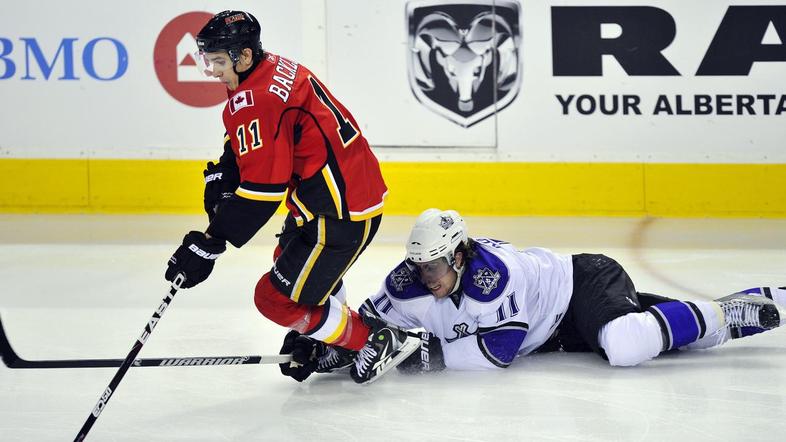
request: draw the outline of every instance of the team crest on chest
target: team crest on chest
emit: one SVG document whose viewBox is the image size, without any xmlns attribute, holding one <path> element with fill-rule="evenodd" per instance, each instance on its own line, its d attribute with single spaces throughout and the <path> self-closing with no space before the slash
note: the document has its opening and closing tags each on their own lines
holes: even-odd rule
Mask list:
<svg viewBox="0 0 786 442">
<path fill-rule="evenodd" d="M 456 334 L 456 336 L 451 338 L 446 337 L 446 341 L 449 343 L 456 341 L 458 339 L 468 336 L 472 334 L 468 330 L 468 325 L 462 322 L 462 323 L 453 325 L 453 330 Z"/>
<path fill-rule="evenodd" d="M 487 267 L 484 267 L 479 269 L 475 275 L 473 275 L 474 285 L 482 290 L 483 295 L 489 295 L 493 289 L 497 288 L 500 277 L 500 273 L 497 271 L 493 271 Z"/>
<path fill-rule="evenodd" d="M 406 286 L 410 285 L 414 282 L 412 278 L 411 273 L 405 266 L 391 272 L 390 279 L 391 285 L 399 292 L 403 291 Z"/>
</svg>

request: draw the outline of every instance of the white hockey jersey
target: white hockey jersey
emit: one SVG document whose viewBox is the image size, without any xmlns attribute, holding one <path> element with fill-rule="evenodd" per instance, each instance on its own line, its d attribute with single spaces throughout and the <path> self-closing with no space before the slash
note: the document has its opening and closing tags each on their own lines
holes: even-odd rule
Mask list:
<svg viewBox="0 0 786 442">
<path fill-rule="evenodd" d="M 507 242 L 484 238 L 477 238 L 474 245 L 476 254 L 469 262 L 462 276 L 460 294 L 440 299 L 435 298 L 403 261 L 387 277 L 380 291 L 365 301 L 361 309 L 365 309 L 391 323 L 407 329 L 422 327 L 440 338 L 447 369 L 478 370 L 508 366 L 516 356 L 528 354 L 542 345 L 551 336 L 567 310 L 572 291 L 572 261 L 570 255 L 560 255 L 543 248 L 531 248 L 520 251 Z"/>
</svg>

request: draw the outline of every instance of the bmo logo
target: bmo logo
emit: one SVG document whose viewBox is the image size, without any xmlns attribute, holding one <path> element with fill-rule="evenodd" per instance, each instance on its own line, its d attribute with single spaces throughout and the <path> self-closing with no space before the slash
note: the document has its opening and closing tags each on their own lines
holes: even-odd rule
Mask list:
<svg viewBox="0 0 786 442">
<path fill-rule="evenodd" d="M 27 37 L 20 37 L 17 42 L 11 39 L 0 36 L 0 80 L 7 80 L 17 77 L 21 80 L 60 81 L 77 81 L 88 78 L 101 81 L 114 81 L 122 77 L 127 71 L 129 60 L 128 52 L 125 45 L 120 40 L 110 37 L 98 37 L 87 40 L 68 37 L 60 39 L 55 48 L 51 38 Z"/>
<path fill-rule="evenodd" d="M 197 49 L 195 37 L 201 29 L 214 14 L 206 12 L 188 12 L 174 18 L 163 27 L 156 41 L 154 49 L 154 61 L 155 71 L 159 81 L 168 94 L 178 101 L 189 106 L 198 107 L 209 107 L 224 103 L 227 99 L 227 89 L 220 81 L 202 76 L 197 69 L 193 54 Z"/>
</svg>

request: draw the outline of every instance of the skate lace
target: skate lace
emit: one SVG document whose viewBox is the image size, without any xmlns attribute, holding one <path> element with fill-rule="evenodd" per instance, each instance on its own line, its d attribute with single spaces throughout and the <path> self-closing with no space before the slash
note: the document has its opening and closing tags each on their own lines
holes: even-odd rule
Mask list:
<svg viewBox="0 0 786 442">
<path fill-rule="evenodd" d="M 324 369 L 329 368 L 337 364 L 340 357 L 338 351 L 331 347 L 328 347 L 326 354 L 318 361 L 318 369 Z"/>
<path fill-rule="evenodd" d="M 361 374 L 366 372 L 377 355 L 377 350 L 371 346 L 367 345 L 360 350 L 355 360 L 355 364 L 357 372 Z"/>
<path fill-rule="evenodd" d="M 746 327 L 744 326 L 756 327 L 760 327 L 759 320 L 759 306 L 741 301 L 734 301 L 726 304 L 725 312 L 727 324 L 735 326 Z"/>
</svg>

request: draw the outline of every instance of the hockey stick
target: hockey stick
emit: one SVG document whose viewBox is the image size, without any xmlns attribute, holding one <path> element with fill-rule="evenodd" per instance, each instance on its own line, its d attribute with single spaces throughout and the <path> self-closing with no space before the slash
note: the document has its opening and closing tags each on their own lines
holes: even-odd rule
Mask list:
<svg viewBox="0 0 786 442">
<path fill-rule="evenodd" d="M 95 406 L 76 436 L 74 441 L 80 441 L 84 440 L 86 436 L 116 390 L 128 369 L 130 368 L 139 352 L 159 321 L 182 284 L 186 279 L 184 273 L 178 273 L 173 280 L 168 295 L 163 299 L 161 303 L 147 323 L 141 334 L 134 343 L 131 349 L 107 387 L 103 392 Z"/>
<path fill-rule="evenodd" d="M 0 355 L 4 364 L 11 369 L 40 369 L 63 368 L 95 368 L 120 367 L 125 360 L 119 359 L 73 359 L 51 360 L 27 360 L 18 355 L 14 350 L 9 341 L 0 318 Z M 291 355 L 253 355 L 231 356 L 207 356 L 185 357 L 154 358 L 134 359 L 132 367 L 189 366 L 243 365 L 254 364 L 275 364 L 291 362 Z"/>
</svg>

